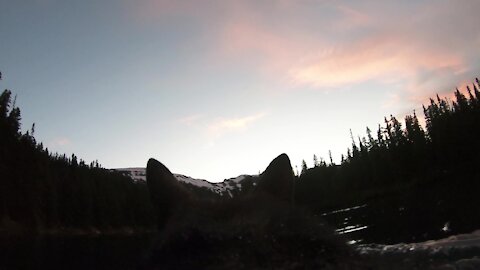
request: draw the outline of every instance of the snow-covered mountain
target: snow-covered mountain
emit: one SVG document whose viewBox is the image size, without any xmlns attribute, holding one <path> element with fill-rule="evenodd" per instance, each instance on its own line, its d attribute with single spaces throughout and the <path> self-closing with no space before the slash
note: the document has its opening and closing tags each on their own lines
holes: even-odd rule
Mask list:
<svg viewBox="0 0 480 270">
<path fill-rule="evenodd" d="M 146 168 L 137 167 L 133 167 L 131 168 L 123 168 L 113 169 L 111 170 L 119 172 L 131 178 L 136 181 L 146 181 Z"/>
<path fill-rule="evenodd" d="M 232 178 L 223 180 L 223 182 L 213 183 L 203 179 L 198 179 L 187 176 L 180 174 L 173 174 L 177 180 L 181 182 L 195 187 L 207 189 L 217 194 L 222 195 L 227 195 L 231 197 L 237 192 L 242 191 L 242 187 L 244 180 L 253 178 L 249 175 L 242 175 Z M 146 181 L 146 168 L 138 167 L 131 168 L 124 168 L 112 169 L 122 173 L 130 177 L 135 181 Z M 257 183 L 251 183 L 254 185 Z"/>
</svg>

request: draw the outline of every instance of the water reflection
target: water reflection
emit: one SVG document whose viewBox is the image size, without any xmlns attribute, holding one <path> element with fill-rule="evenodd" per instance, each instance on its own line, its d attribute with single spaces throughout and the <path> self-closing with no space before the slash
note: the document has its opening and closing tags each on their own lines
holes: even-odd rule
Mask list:
<svg viewBox="0 0 480 270">
<path fill-rule="evenodd" d="M 363 230 L 368 228 L 368 226 L 363 226 L 359 224 L 357 224 L 352 226 L 352 225 L 337 229 L 336 230 L 337 233 L 340 234 L 346 234 L 358 231 Z"/>
<path fill-rule="evenodd" d="M 347 208 L 336 210 L 328 212 L 322 214 L 322 216 L 326 216 L 334 214 L 343 213 L 359 209 L 363 208 L 367 206 L 367 204 L 362 204 L 364 205 L 355 206 Z"/>
<path fill-rule="evenodd" d="M 370 226 L 359 222 L 358 218 L 352 220 L 352 217 L 357 215 L 358 211 L 363 209 L 367 207 L 367 204 L 363 204 L 347 208 L 340 209 L 324 213 L 321 216 L 325 217 L 330 223 L 336 227 L 336 234 L 348 234 L 348 237 L 353 238 L 353 237 L 357 238 L 348 242 L 353 242 L 350 244 L 356 243 L 363 242 L 363 239 L 358 237 L 362 234 L 359 232 L 366 229 Z M 357 232 L 356 236 L 351 234 Z"/>
</svg>

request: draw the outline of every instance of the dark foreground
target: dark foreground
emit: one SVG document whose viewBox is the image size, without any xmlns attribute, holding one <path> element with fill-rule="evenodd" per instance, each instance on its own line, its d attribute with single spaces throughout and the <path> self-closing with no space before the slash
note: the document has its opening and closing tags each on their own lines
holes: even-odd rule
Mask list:
<svg viewBox="0 0 480 270">
<path fill-rule="evenodd" d="M 96 270 L 105 269 L 126 270 L 137 269 L 138 266 L 148 253 L 155 238 L 155 235 L 143 235 L 76 236 L 21 236 L 23 237 L 0 236 L 0 270 L 14 270 L 21 269 L 30 270 L 36 269 L 63 270 L 67 269 L 76 270 Z"/>
<path fill-rule="evenodd" d="M 27 270 L 34 269 L 114 269 L 123 270 L 146 269 L 157 269 L 156 266 L 149 266 L 145 264 L 154 257 L 163 257 L 154 250 L 153 245 L 157 238 L 156 235 L 112 235 L 108 236 L 61 236 L 27 237 L 0 237 L 0 269 L 4 270 L 23 269 Z M 402 269 L 459 269 L 463 270 L 474 269 L 480 269 L 480 232 L 476 234 L 456 237 L 439 241 L 413 244 L 379 245 L 373 244 L 352 246 L 355 254 L 346 255 L 344 260 L 351 262 L 354 257 L 357 262 L 350 269 L 387 269 L 391 270 Z M 334 265 L 326 263 L 322 268 L 309 268 L 305 261 L 299 258 L 297 260 L 286 263 L 282 263 L 283 267 L 274 269 L 340 269 Z M 232 259 L 219 264 L 219 268 L 227 269 L 241 269 L 250 263 L 239 261 L 235 253 L 231 253 Z M 189 268 L 179 268 L 185 262 L 178 262 L 177 266 L 172 262 L 175 269 L 201 269 L 197 267 Z M 267 265 L 259 265 L 250 269 L 268 269 Z M 242 252 L 240 248 L 231 247 L 227 249 Z M 318 262 L 324 260 L 319 252 Z M 249 252 L 244 248 L 243 252 Z"/>
</svg>

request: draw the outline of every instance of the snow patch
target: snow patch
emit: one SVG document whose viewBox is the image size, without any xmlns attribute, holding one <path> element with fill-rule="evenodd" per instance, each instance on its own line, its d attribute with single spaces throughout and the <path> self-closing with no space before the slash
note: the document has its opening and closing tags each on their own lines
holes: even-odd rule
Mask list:
<svg viewBox="0 0 480 270">
<path fill-rule="evenodd" d="M 223 182 L 215 183 L 210 182 L 204 179 L 198 179 L 183 175 L 184 174 L 177 174 L 173 173 L 174 177 L 180 182 L 192 185 L 196 187 L 208 189 L 217 194 L 222 195 L 227 195 L 233 197 L 232 191 L 237 190 L 241 191 L 242 187 L 242 181 L 246 179 L 250 175 L 241 175 L 233 178 L 225 179 Z M 131 178 L 135 181 L 146 181 L 146 168 L 135 167 L 133 168 L 125 168 L 111 169 L 122 173 Z"/>
<path fill-rule="evenodd" d="M 123 168 L 113 169 L 111 170 L 119 172 L 131 178 L 135 181 L 146 181 L 146 169 L 144 168 L 137 167 L 134 167 L 130 168 Z"/>
<path fill-rule="evenodd" d="M 480 247 L 480 230 L 477 230 L 471 233 L 465 234 L 453 235 L 449 237 L 437 240 L 429 240 L 424 242 L 414 243 L 402 243 L 391 245 L 368 244 L 364 245 L 359 245 L 358 247 L 361 253 L 365 253 L 378 252 L 382 253 L 387 252 L 393 252 L 406 253 L 412 251 L 419 250 L 423 250 L 427 251 L 436 252 L 440 251 L 447 252 L 451 249 L 468 248 L 476 247 Z"/>
</svg>

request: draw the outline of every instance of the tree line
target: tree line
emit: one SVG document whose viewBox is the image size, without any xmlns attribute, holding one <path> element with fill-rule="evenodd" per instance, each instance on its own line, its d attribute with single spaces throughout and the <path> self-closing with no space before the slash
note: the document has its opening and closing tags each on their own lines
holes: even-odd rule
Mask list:
<svg viewBox="0 0 480 270">
<path fill-rule="evenodd" d="M 347 190 L 385 189 L 395 185 L 406 185 L 421 181 L 443 174 L 451 173 L 455 171 L 462 174 L 475 169 L 475 164 L 480 161 L 480 103 L 479 80 L 467 87 L 466 96 L 458 88 L 454 93 L 455 100 L 451 101 L 447 98 L 441 98 L 437 95 L 435 99 L 431 98 L 429 104 L 423 107 L 425 122 L 425 128 L 421 125 L 416 112 L 405 117 L 403 125 L 395 116 L 385 117 L 383 126 L 379 124 L 375 135 L 370 128 L 366 127 L 366 136 L 356 138 L 352 136 L 352 145 L 342 157 L 339 165 L 334 164 L 331 158 L 329 164 L 314 154 L 314 168 L 307 168 L 306 161 L 302 161 L 302 170 L 297 184 L 301 185 L 318 186 L 317 189 L 328 190 L 332 189 Z"/>
<path fill-rule="evenodd" d="M 56 230 L 64 228 L 79 229 L 97 229 L 104 230 L 126 228 L 151 228 L 155 222 L 147 188 L 145 183 L 137 183 L 128 177 L 121 174 L 101 167 L 97 160 L 89 164 L 73 155 L 69 157 L 52 153 L 34 138 L 35 125 L 28 131 L 21 133 L 21 112 L 12 99 L 12 92 L 6 89 L 0 96 L 0 230 L 28 230 L 39 231 Z"/>
<path fill-rule="evenodd" d="M 383 124 L 378 126 L 376 133 L 366 127 L 366 135 L 352 139 L 352 144 L 340 164 L 328 163 L 314 156 L 314 168 L 307 168 L 305 161 L 302 166 L 302 171 L 297 181 L 297 197 L 299 202 L 318 211 L 367 203 L 381 205 L 389 204 L 391 209 L 409 207 L 411 214 L 409 218 L 420 220 L 423 215 L 430 219 L 424 223 L 457 218 L 458 227 L 478 226 L 480 220 L 474 206 L 480 204 L 480 198 L 477 194 L 480 189 L 480 172 L 477 168 L 480 161 L 480 90 L 479 80 L 466 88 L 465 94 L 458 89 L 454 90 L 454 100 L 437 96 L 429 100 L 429 104 L 423 106 L 425 125 L 421 124 L 416 112 L 406 116 L 403 123 L 394 116 L 385 117 Z"/>
</svg>

